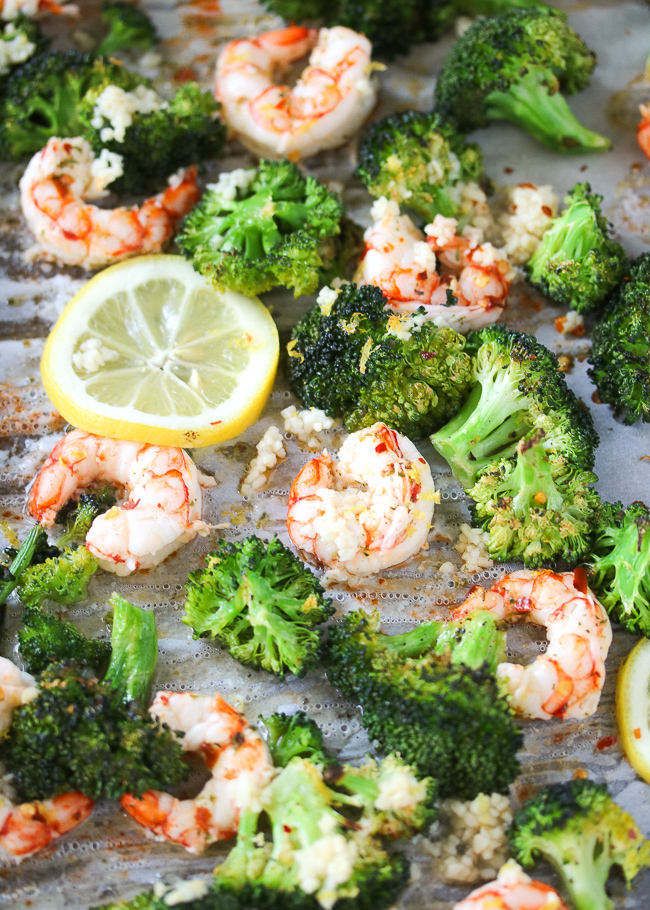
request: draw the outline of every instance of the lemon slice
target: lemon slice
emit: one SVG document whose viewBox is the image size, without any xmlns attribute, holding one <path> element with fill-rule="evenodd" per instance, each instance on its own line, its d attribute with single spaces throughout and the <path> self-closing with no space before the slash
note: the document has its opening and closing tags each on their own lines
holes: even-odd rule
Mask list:
<svg viewBox="0 0 650 910">
<path fill-rule="evenodd" d="M 67 305 L 46 342 L 41 364 L 41 377 L 50 400 L 68 422 L 86 431 L 109 437 L 175 446 L 204 446 L 235 437 L 259 417 L 273 385 L 279 354 L 279 339 L 273 319 L 260 301 L 236 293 L 215 291 L 182 256 L 158 255 L 130 259 L 106 269 L 91 279 Z"/>
<path fill-rule="evenodd" d="M 616 711 L 621 743 L 628 761 L 641 777 L 650 783 L 650 640 L 644 638 L 633 649 L 622 664 L 618 674 L 616 694 Z"/>
</svg>

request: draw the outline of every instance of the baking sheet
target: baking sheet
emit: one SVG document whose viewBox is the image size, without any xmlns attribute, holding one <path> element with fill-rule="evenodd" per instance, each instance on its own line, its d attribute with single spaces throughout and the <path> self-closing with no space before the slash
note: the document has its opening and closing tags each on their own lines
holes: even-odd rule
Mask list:
<svg viewBox="0 0 650 910">
<path fill-rule="evenodd" d="M 91 600 L 68 611 L 84 634 L 105 635 L 106 600 L 114 590 L 136 603 L 155 610 L 160 642 L 157 688 L 205 693 L 218 689 L 228 701 L 241 706 L 250 720 L 288 705 L 302 707 L 324 727 L 327 744 L 347 759 L 359 759 L 369 747 L 354 706 L 341 699 L 319 674 L 283 682 L 243 667 L 210 643 L 193 642 L 181 621 L 186 573 L 198 567 L 217 536 L 235 540 L 252 533 L 288 540 L 284 523 L 289 485 L 309 454 L 292 439 L 286 440 L 288 458 L 275 469 L 264 492 L 242 499 L 237 488 L 261 436 L 271 423 L 282 427 L 281 410 L 295 401 L 280 373 L 261 420 L 238 439 L 192 453 L 199 467 L 216 476 L 218 487 L 206 494 L 206 520 L 217 523 L 229 520 L 231 527 L 205 540 L 199 538 L 157 569 L 121 580 L 107 574 L 94 577 L 90 586 Z M 589 89 L 570 100 L 575 113 L 590 127 L 613 137 L 612 153 L 563 159 L 547 151 L 512 126 L 495 126 L 476 135 L 485 152 L 486 172 L 498 183 L 551 183 L 560 196 L 578 180 L 588 179 L 605 198 L 605 207 L 630 255 L 639 254 L 650 240 L 650 167 L 636 145 L 634 131 L 616 127 L 606 115 L 609 99 L 642 70 L 650 45 L 650 13 L 645 2 L 558 2 L 587 43 L 598 51 L 599 63 Z M 24 537 L 24 489 L 64 428 L 40 387 L 38 365 L 45 337 L 64 305 L 87 278 L 83 270 L 25 263 L 22 254 L 32 241 L 21 220 L 17 191 L 21 167 L 7 166 L 0 176 L 0 519 Z M 193 858 L 178 846 L 154 843 L 115 803 L 99 802 L 88 822 L 20 866 L 0 867 L 0 907 L 77 910 L 137 893 L 160 878 L 210 872 L 228 846 Z M 460 562 L 452 546 L 469 515 L 466 498 L 430 445 L 421 444 L 443 499 L 435 512 L 428 548 L 405 566 L 385 573 L 353 592 L 337 587 L 331 593 L 340 612 L 376 604 L 389 627 L 399 632 L 426 618 L 445 618 L 450 604 L 461 601 L 471 583 L 489 585 L 510 568 L 503 565 L 476 575 L 439 576 L 436 568 L 444 561 Z M 645 834 L 650 836 L 650 787 L 636 777 L 616 744 L 600 750 L 604 738 L 616 734 L 613 703 L 616 668 L 636 639 L 617 630 L 607 663 L 608 676 L 598 714 L 587 720 L 526 723 L 522 774 L 513 788 L 513 802 L 526 797 L 533 787 L 568 778 L 579 768 L 608 783 L 619 802 L 635 816 Z M 524 285 L 513 296 L 507 324 L 534 333 L 555 352 L 574 354 L 575 365 L 567 381 L 590 406 L 601 440 L 596 467 L 601 495 L 627 503 L 647 496 L 650 477 L 650 428 L 617 424 L 607 406 L 595 404 L 586 374 L 589 340 L 558 336 L 552 322 L 562 312 Z M 250 0 L 194 0 L 188 3 L 145 2 L 163 37 L 164 63 L 156 77 L 166 91 L 189 69 L 208 86 L 218 44 L 280 24 Z M 380 74 L 382 88 L 377 117 L 398 109 L 430 106 L 435 76 L 453 39 L 421 47 Z M 404 910 L 447 910 L 471 889 L 449 887 L 434 879 L 431 859 L 421 844 L 409 845 L 415 880 L 397 905 Z M 306 170 L 341 187 L 350 215 L 368 224 L 369 198 L 353 180 L 355 142 L 307 161 Z M 288 292 L 266 294 L 284 341 L 291 326 L 313 303 L 313 298 L 294 299 Z M 613 888 L 617 909 L 650 907 L 650 871 L 640 875 L 631 894 L 619 882 Z M 539 632 L 512 634 L 508 642 L 513 656 L 531 660 L 542 645 Z M 19 608 L 10 599 L 0 652 L 14 658 Z M 252 163 L 250 156 L 233 143 L 206 176 Z M 98 3 L 82 1 L 82 20 L 71 29 L 92 32 Z M 340 430 L 322 436 L 330 449 L 340 444 Z M 185 793 L 197 792 L 199 779 L 196 775 Z"/>
</svg>

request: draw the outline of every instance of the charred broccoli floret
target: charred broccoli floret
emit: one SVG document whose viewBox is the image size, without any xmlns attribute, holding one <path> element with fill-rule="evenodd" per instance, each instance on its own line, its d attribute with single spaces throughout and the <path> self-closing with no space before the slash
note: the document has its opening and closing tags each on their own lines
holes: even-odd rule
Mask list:
<svg viewBox="0 0 650 910">
<path fill-rule="evenodd" d="M 45 52 L 50 42 L 44 36 L 36 22 L 23 14 L 19 14 L 14 19 L 0 24 L 0 39 L 3 43 L 2 63 L 0 63 L 0 80 L 36 55 Z"/>
<path fill-rule="evenodd" d="M 595 55 L 568 25 L 564 16 L 550 9 L 513 9 L 475 23 L 461 36 L 447 57 L 436 86 L 435 107 L 442 117 L 464 132 L 487 126 L 492 119 L 505 119 L 519 126 L 553 150 L 562 153 L 575 153 L 608 149 L 611 144 L 608 139 L 585 128 L 573 115 L 562 92 L 570 94 L 586 87 L 595 64 Z"/>
<path fill-rule="evenodd" d="M 37 606 L 45 600 L 51 600 L 62 605 L 70 605 L 86 599 L 89 578 L 97 571 L 98 563 L 94 556 L 84 546 L 73 549 L 67 546 L 59 556 L 47 559 L 42 563 L 28 567 L 21 576 L 18 591 L 19 597 L 25 606 Z"/>
<path fill-rule="evenodd" d="M 72 541 L 77 542 L 83 542 L 95 518 L 107 511 L 116 503 L 116 497 L 114 492 L 109 486 L 93 492 L 85 492 L 80 494 L 78 500 L 71 499 L 57 514 L 56 523 L 64 526 L 65 530 L 57 542 L 62 546 Z"/>
<path fill-rule="evenodd" d="M 338 254 L 337 239 L 340 234 L 344 207 L 336 195 L 311 176 L 304 177 L 295 164 L 286 160 L 277 162 L 261 160 L 257 169 L 238 170 L 221 175 L 218 182 L 210 186 L 200 202 L 184 220 L 177 243 L 194 267 L 219 289 L 230 289 L 252 296 L 279 285 L 294 289 L 295 296 L 312 293 L 317 287 L 322 276 L 335 262 Z"/>
<path fill-rule="evenodd" d="M 611 405 L 614 415 L 627 424 L 632 424 L 641 419 L 645 422 L 650 422 L 650 254 L 644 253 L 632 262 L 628 274 L 606 303 L 605 314 L 594 329 L 588 374 L 596 386 L 600 401 Z"/>
<path fill-rule="evenodd" d="M 623 247 L 608 237 L 608 222 L 601 213 L 602 196 L 592 193 L 589 183 L 576 184 L 565 198 L 566 209 L 553 221 L 527 265 L 526 269 L 530 282 L 558 303 L 564 304 L 581 313 L 591 312 L 599 308 L 609 293 L 619 284 L 629 267 L 629 263 Z"/>
<path fill-rule="evenodd" d="M 328 765 L 334 761 L 325 749 L 323 742 L 323 733 L 317 724 L 301 710 L 293 714 L 275 713 L 267 718 L 259 717 L 258 728 L 270 751 L 274 764 L 278 767 L 284 767 L 295 757 L 305 758 L 315 764 Z"/>
<path fill-rule="evenodd" d="M 16 709 L 10 730 L 0 749 L 1 756 L 22 801 L 30 801 L 51 798 L 76 789 L 94 800 L 102 796 L 115 800 L 127 792 L 139 795 L 151 788 L 166 789 L 188 776 L 180 746 L 172 732 L 149 715 L 145 708 L 157 658 L 157 640 L 153 614 L 130 604 L 114 593 L 110 601 L 114 611 L 111 641 L 111 659 L 105 678 L 100 682 L 89 668 L 72 663 L 50 665 L 38 682 L 39 695 L 32 701 Z"/>
<path fill-rule="evenodd" d="M 509 832 L 511 850 L 515 858 L 526 868 L 532 867 L 537 859 L 547 860 L 561 877 L 576 910 L 614 910 L 614 904 L 606 894 L 606 884 L 612 866 L 619 866 L 628 885 L 643 867 L 650 864 L 650 842 L 645 840 L 633 818 L 614 802 L 606 786 L 581 778 L 564 783 L 548 786 L 527 802 L 516 814 Z"/>
<path fill-rule="evenodd" d="M 544 431 L 543 447 L 549 456 L 554 478 L 571 468 L 591 472 L 598 440 L 589 411 L 580 405 L 559 369 L 556 356 L 533 337 L 501 326 L 493 326 L 468 335 L 468 350 L 473 351 L 473 387 L 467 400 L 455 417 L 432 437 L 433 446 L 448 462 L 456 479 L 468 490 L 475 484 L 482 473 L 504 459 L 512 459 L 521 438 L 529 439 L 540 430 Z"/>
<path fill-rule="evenodd" d="M 540 430 L 531 437 L 520 440 L 513 460 L 501 461 L 483 473 L 468 492 L 474 501 L 474 515 L 478 524 L 490 533 L 487 548 L 491 557 L 498 561 L 523 561 L 528 568 L 540 568 L 561 558 L 574 566 L 590 549 L 592 524 L 599 504 L 599 496 L 589 485 L 597 480 L 597 475 L 572 467 L 554 476 L 552 463 L 544 448 L 544 432 Z"/>
<path fill-rule="evenodd" d="M 325 656 L 328 680 L 363 709 L 361 720 L 371 739 L 377 741 L 382 752 L 397 753 L 420 773 L 435 777 L 442 797 L 472 799 L 482 792 L 504 792 L 520 771 L 517 755 L 523 741 L 507 702 L 501 694 L 493 671 L 504 655 L 505 633 L 497 631 L 492 614 L 475 613 L 464 623 L 425 622 L 409 633 L 390 637 L 379 630 L 379 614 L 349 613 L 342 624 L 331 630 Z"/>
<path fill-rule="evenodd" d="M 287 368 L 292 389 L 307 407 L 321 408 L 331 416 L 344 418 L 347 428 L 354 431 L 381 421 L 414 440 L 440 426 L 456 412 L 468 392 L 472 362 L 465 352 L 465 339 L 451 328 L 438 328 L 430 322 L 414 327 L 410 339 L 402 340 L 391 334 L 390 313 L 385 309 L 387 301 L 377 287 L 349 285 L 342 288 L 331 302 L 317 303 L 295 327 L 288 348 Z"/>
<path fill-rule="evenodd" d="M 448 217 L 458 216 L 460 209 L 460 197 L 458 184 L 473 181 L 480 181 L 483 177 L 482 153 L 477 145 L 466 143 L 464 139 L 452 126 L 443 123 L 439 115 L 433 112 L 406 111 L 388 117 L 372 125 L 359 154 L 359 164 L 356 172 L 373 196 L 384 196 L 415 211 L 429 222 L 439 213 Z"/>
<path fill-rule="evenodd" d="M 598 513 L 590 562 L 591 571 L 589 584 L 613 618 L 634 634 L 642 634 L 650 638 L 650 532 L 650 510 L 643 502 L 634 502 L 626 509 L 618 502 L 613 504 L 604 503 Z"/>
<path fill-rule="evenodd" d="M 102 6 L 101 19 L 108 28 L 108 32 L 96 49 L 96 53 L 100 55 L 111 56 L 124 49 L 136 49 L 144 51 L 151 49 L 157 42 L 158 38 L 155 27 L 151 20 L 146 13 L 132 2 L 121 2 L 121 0 L 106 0 Z"/>
<path fill-rule="evenodd" d="M 193 628 L 196 637 L 216 638 L 223 642 L 235 659 L 281 676 L 288 672 L 300 677 L 316 666 L 321 639 L 318 626 L 334 613 L 334 608 L 324 596 L 321 584 L 296 556 L 275 537 L 267 543 L 253 536 L 238 542 L 221 542 L 218 550 L 208 555 L 206 568 L 190 574 L 187 585 L 187 597 L 183 622 Z"/>
<path fill-rule="evenodd" d="M 111 653 L 111 643 L 97 639 L 89 639 L 82 635 L 73 624 L 48 613 L 40 607 L 27 607 L 22 616 L 23 628 L 18 631 L 18 650 L 26 670 L 33 675 L 38 675 L 44 672 L 48 666 L 66 661 L 72 661 L 76 664 L 87 667 L 100 677 L 107 666 Z"/>
</svg>

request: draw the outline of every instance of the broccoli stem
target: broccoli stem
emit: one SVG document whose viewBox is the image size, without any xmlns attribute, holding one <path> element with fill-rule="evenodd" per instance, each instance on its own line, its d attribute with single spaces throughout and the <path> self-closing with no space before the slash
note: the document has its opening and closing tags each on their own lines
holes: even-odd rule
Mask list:
<svg viewBox="0 0 650 910">
<path fill-rule="evenodd" d="M 113 609 L 113 619 L 111 639 L 112 654 L 110 663 L 104 680 L 120 691 L 126 701 L 135 701 L 142 706 L 146 706 L 157 662 L 158 646 L 154 614 L 130 603 L 114 592 L 109 602 Z"/>
<path fill-rule="evenodd" d="M 418 658 L 432 652 L 441 655 L 449 655 L 452 665 L 460 664 L 476 670 L 486 664 L 493 673 L 498 663 L 505 658 L 505 632 L 498 631 L 493 615 L 486 611 L 480 611 L 462 623 L 426 622 L 410 632 L 397 635 L 385 636 L 381 638 L 382 647 L 403 659 Z"/>
<path fill-rule="evenodd" d="M 530 67 L 524 76 L 513 81 L 506 92 L 492 92 L 485 98 L 485 114 L 492 119 L 505 119 L 519 126 L 548 147 L 559 153 L 570 154 L 608 149 L 612 146 L 610 140 L 600 134 L 590 131 L 579 122 L 571 111 L 564 97 L 559 90 L 557 79 L 551 70 L 541 67 Z"/>
<path fill-rule="evenodd" d="M 382 636 L 381 643 L 383 647 L 405 659 L 412 658 L 417 658 L 430 651 L 434 650 L 445 624 L 441 622 L 432 621 L 423 623 L 411 631 L 397 635 Z"/>
<path fill-rule="evenodd" d="M 0 615 L 0 623 L 4 617 L 4 606 L 7 599 L 12 592 L 19 584 L 21 575 L 31 563 L 38 541 L 39 535 L 43 533 L 42 528 L 38 526 L 30 531 L 20 548 L 16 556 L 8 567 L 9 577 L 0 587 L 0 607 L 2 607 L 2 611 Z"/>
<path fill-rule="evenodd" d="M 586 834 L 578 840 L 574 835 L 562 850 L 562 841 L 557 846 L 557 850 L 551 851 L 547 841 L 544 845 L 543 854 L 558 871 L 569 893 L 573 905 L 580 910 L 614 910 L 615 906 L 612 900 L 607 896 L 605 888 L 612 863 L 611 851 L 598 842 L 598 835 L 591 837 Z M 606 836 L 604 830 L 599 833 Z"/>
</svg>

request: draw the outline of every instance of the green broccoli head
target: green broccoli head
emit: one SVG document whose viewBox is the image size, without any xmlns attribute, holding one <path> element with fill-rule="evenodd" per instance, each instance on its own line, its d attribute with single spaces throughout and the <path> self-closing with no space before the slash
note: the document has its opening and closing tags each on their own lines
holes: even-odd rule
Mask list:
<svg viewBox="0 0 650 910">
<path fill-rule="evenodd" d="M 275 713 L 267 718 L 259 717 L 258 728 L 270 751 L 274 764 L 278 767 L 284 767 L 295 757 L 305 758 L 315 764 L 327 765 L 334 762 L 324 748 L 322 731 L 315 722 L 301 710 L 293 714 Z"/>
<path fill-rule="evenodd" d="M 493 326 L 468 335 L 467 348 L 474 353 L 473 368 L 474 384 L 468 399 L 455 417 L 432 437 L 433 446 L 448 461 L 454 476 L 467 489 L 473 487 L 480 475 L 500 461 L 514 457 L 519 440 L 539 430 L 544 430 L 543 446 L 550 458 L 554 476 L 571 466 L 584 471 L 592 471 L 598 439 L 589 410 L 579 404 L 558 367 L 557 357 L 533 337 L 501 326 Z"/>
<path fill-rule="evenodd" d="M 384 196 L 415 211 L 428 221 L 432 221 L 437 213 L 451 218 L 459 214 L 459 198 L 455 188 L 458 183 L 481 180 L 484 176 L 482 153 L 477 145 L 467 143 L 454 127 L 444 123 L 436 112 L 405 111 L 388 117 L 372 125 L 359 154 L 359 163 L 356 172 L 373 196 Z"/>
<path fill-rule="evenodd" d="M 613 618 L 624 625 L 632 634 L 650 636 L 650 532 L 650 510 L 643 502 L 634 502 L 626 509 L 618 502 L 613 504 L 603 503 L 596 520 L 590 566 L 591 570 L 589 584 Z"/>
<path fill-rule="evenodd" d="M 86 599 L 88 580 L 98 569 L 98 562 L 84 546 L 72 549 L 66 546 L 60 556 L 46 559 L 44 562 L 31 566 L 25 570 L 20 579 L 18 590 L 19 597 L 25 606 L 37 606 L 45 600 L 51 600 L 59 604 L 67 606 Z"/>
<path fill-rule="evenodd" d="M 84 492 L 80 494 L 77 500 L 71 499 L 59 512 L 56 517 L 56 523 L 65 526 L 64 534 L 59 538 L 58 543 L 63 546 L 71 541 L 83 542 L 95 518 L 107 511 L 116 503 L 116 496 L 111 487 L 99 488 L 96 492 Z"/>
<path fill-rule="evenodd" d="M 39 607 L 26 607 L 22 616 L 23 628 L 18 631 L 18 651 L 26 670 L 33 675 L 40 675 L 52 664 L 72 661 L 77 665 L 89 668 L 95 674 L 100 676 L 107 666 L 112 650 L 109 642 L 87 638 L 81 634 L 73 624 L 48 613 Z"/>
<path fill-rule="evenodd" d="M 589 183 L 576 184 L 565 199 L 566 208 L 545 233 L 540 244 L 529 261 L 526 268 L 529 280 L 545 294 L 581 313 L 591 312 L 599 309 L 608 294 L 619 284 L 629 267 L 629 263 L 623 247 L 608 237 L 608 223 L 601 213 L 602 196 L 592 193 Z"/>
<path fill-rule="evenodd" d="M 102 6 L 101 19 L 108 28 L 108 32 L 96 49 L 97 55 L 111 56 L 124 49 L 135 49 L 145 51 L 150 49 L 157 43 L 158 38 L 154 24 L 143 10 L 139 8 L 132 2 L 121 2 L 121 0 L 105 0 Z"/>
<path fill-rule="evenodd" d="M 120 194 L 138 194 L 159 192 L 165 185 L 168 178 L 180 168 L 193 164 L 200 164 L 219 155 L 225 140 L 225 126 L 217 115 L 220 107 L 211 92 L 202 90 L 196 82 L 190 81 L 181 86 L 169 102 L 160 101 L 156 109 L 134 113 L 123 137 L 106 138 L 105 128 L 110 127 L 110 122 L 100 113 L 96 113 L 97 101 L 105 86 L 99 86 L 88 91 L 79 106 L 78 113 L 83 125 L 82 133 L 97 156 L 106 149 L 123 157 L 123 174 L 110 184 L 111 191 Z"/>
<path fill-rule="evenodd" d="M 632 424 L 641 418 L 645 423 L 650 421 L 650 254 L 644 253 L 631 263 L 629 271 L 606 305 L 605 313 L 593 330 L 589 375 L 596 386 L 600 401 L 611 405 L 614 415 L 627 424 Z"/>
<path fill-rule="evenodd" d="M 126 91 L 132 91 L 139 85 L 147 84 L 146 80 L 111 61 L 75 52 L 52 51 L 34 57 L 7 78 L 0 103 L 2 114 L 2 125 L 0 129 L 0 154 L 3 159 L 18 160 L 43 148 L 52 136 L 66 137 L 83 135 L 85 125 L 79 114 L 79 104 L 90 89 L 100 92 L 109 85 L 115 85 Z"/>
<path fill-rule="evenodd" d="M 606 884 L 612 866 L 619 866 L 628 885 L 641 869 L 650 863 L 650 843 L 644 839 L 633 818 L 614 802 L 606 786 L 578 778 L 566 783 L 548 786 L 527 802 L 516 814 L 509 832 L 510 846 L 514 857 L 525 867 L 532 867 L 538 858 L 548 861 L 558 872 L 577 910 L 614 910 L 614 904 L 606 894 Z"/>
<path fill-rule="evenodd" d="M 256 170 L 238 170 L 222 175 L 217 183 L 209 186 L 201 201 L 184 220 L 177 243 L 194 267 L 219 289 L 230 289 L 252 296 L 278 286 L 293 287 L 295 296 L 315 292 L 322 274 L 332 268 L 338 252 L 334 238 L 340 234 L 344 207 L 336 195 L 311 176 L 304 177 L 295 164 L 286 160 L 277 162 L 261 160 Z"/>
<path fill-rule="evenodd" d="M 187 586 L 187 597 L 183 622 L 193 628 L 196 637 L 219 638 L 236 660 L 282 676 L 287 673 L 302 676 L 317 665 L 320 640 L 318 626 L 334 613 L 334 608 L 324 596 L 321 584 L 296 556 L 275 537 L 267 543 L 253 536 L 238 542 L 221 542 L 218 550 L 208 555 L 206 568 L 190 574 Z"/>
<path fill-rule="evenodd" d="M 491 557 L 499 562 L 512 561 L 523 562 L 529 568 L 540 568 L 560 558 L 574 566 L 591 548 L 591 531 L 599 500 L 598 494 L 587 485 L 597 480 L 597 475 L 570 467 L 554 474 L 552 463 L 544 448 L 544 432 L 540 430 L 519 442 L 514 460 L 501 461 L 481 475 L 474 486 L 468 491 L 474 502 L 473 510 L 477 523 L 489 532 L 488 551 Z"/>
<path fill-rule="evenodd" d="M 344 418 L 347 428 L 354 431 L 381 421 L 414 440 L 441 425 L 455 413 L 467 394 L 471 366 L 463 337 L 450 328 L 439 328 L 428 322 L 414 329 L 409 340 L 404 341 L 391 334 L 390 314 L 386 309 L 386 300 L 379 289 L 373 286 L 345 285 L 337 294 L 333 303 L 318 304 L 294 327 L 289 345 L 287 366 L 291 387 L 307 407 L 321 408 L 332 416 Z"/>
<path fill-rule="evenodd" d="M 379 630 L 379 615 L 360 612 L 348 614 L 342 624 L 331 629 L 325 659 L 329 681 L 362 708 L 361 720 L 371 739 L 377 741 L 382 752 L 398 754 L 419 773 L 436 778 L 441 797 L 472 799 L 482 792 L 504 792 L 520 772 L 516 754 L 524 741 L 505 698 L 501 695 L 493 670 L 504 653 L 504 633 L 497 632 L 493 616 L 480 614 L 459 634 L 458 623 L 445 631 L 444 623 L 425 623 L 406 635 L 388 636 Z"/>
<path fill-rule="evenodd" d="M 516 8 L 475 23 L 461 36 L 447 57 L 436 87 L 435 106 L 440 115 L 464 132 L 487 126 L 491 119 L 505 119 L 517 125 L 556 152 L 577 153 L 607 149 L 611 144 L 608 139 L 585 128 L 573 115 L 562 93 L 574 93 L 587 85 L 596 61 L 594 54 L 568 25 L 563 15 L 551 9 L 522 9 Z"/>
<path fill-rule="evenodd" d="M 0 65 L 0 80 L 9 73 L 15 70 L 35 55 L 45 52 L 51 42 L 43 35 L 37 23 L 24 14 L 20 14 L 10 21 L 0 23 L 0 41 L 4 42 L 6 46 L 5 60 Z"/>
</svg>

